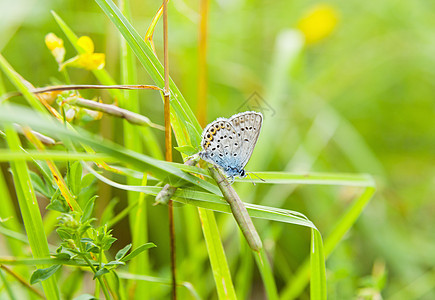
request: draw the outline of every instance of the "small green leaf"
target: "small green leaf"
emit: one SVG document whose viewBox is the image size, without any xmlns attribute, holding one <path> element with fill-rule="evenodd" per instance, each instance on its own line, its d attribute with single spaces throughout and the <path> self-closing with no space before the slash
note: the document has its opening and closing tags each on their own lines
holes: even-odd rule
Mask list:
<svg viewBox="0 0 435 300">
<path fill-rule="evenodd" d="M 83 214 L 80 220 L 81 220 L 82 223 L 85 222 L 91 218 L 94 206 L 94 202 L 95 200 L 98 196 L 96 194 L 95 196 L 88 200 L 85 207 L 83 211 Z"/>
<path fill-rule="evenodd" d="M 72 235 L 66 230 L 62 228 L 58 228 L 57 230 L 56 228 L 56 231 L 62 240 L 67 240 L 72 238 Z"/>
<path fill-rule="evenodd" d="M 87 174 L 82 177 L 81 184 L 81 188 L 83 189 L 91 185 L 95 178 L 95 176 L 91 173 L 89 173 Z"/>
<path fill-rule="evenodd" d="M 174 148 L 178 151 L 188 156 L 194 155 L 194 154 L 198 153 L 198 150 L 193 147 L 189 145 L 183 145 L 185 146 L 176 147 Z"/>
<path fill-rule="evenodd" d="M 67 213 L 71 210 L 70 209 L 68 205 L 64 199 L 58 196 L 60 195 L 56 194 L 52 197 L 56 196 L 56 198 L 52 198 L 50 203 L 46 206 L 46 209 L 57 211 L 63 213 Z"/>
<path fill-rule="evenodd" d="M 105 267 L 110 266 L 125 265 L 125 263 L 120 261 L 110 261 L 109 263 L 105 264 Z"/>
<path fill-rule="evenodd" d="M 94 297 L 94 296 L 87 294 L 83 294 L 73 299 L 74 300 L 97 300 L 99 299 Z"/>
<path fill-rule="evenodd" d="M 144 244 L 135 249 L 129 254 L 123 258 L 122 257 L 121 261 L 125 262 L 130 260 L 142 252 L 151 248 L 155 247 L 157 246 L 153 243 L 148 243 Z"/>
<path fill-rule="evenodd" d="M 103 250 L 108 250 L 111 246 L 117 239 L 113 237 L 109 236 L 108 236 L 103 239 L 103 243 L 102 246 Z"/>
<path fill-rule="evenodd" d="M 191 145 L 195 147 L 199 147 L 200 145 L 200 134 L 192 124 L 188 122 L 185 123 L 185 124 L 191 140 Z"/>
<path fill-rule="evenodd" d="M 67 253 L 62 253 L 64 252 L 60 253 L 59 253 L 55 255 L 54 256 L 59 259 L 65 260 L 69 260 L 71 259 L 71 255 Z"/>
<path fill-rule="evenodd" d="M 51 198 L 51 196 L 49 192 L 47 187 L 39 175 L 32 171 L 29 171 L 30 176 L 32 184 L 36 191 L 48 198 Z"/>
<path fill-rule="evenodd" d="M 100 276 L 105 275 L 103 274 L 109 273 L 109 270 L 104 267 L 100 269 L 94 274 L 93 280 L 94 279 L 95 279 Z"/>
<path fill-rule="evenodd" d="M 77 162 L 73 163 L 69 169 L 68 179 L 70 180 L 70 187 L 73 194 L 77 196 L 79 195 L 81 190 L 82 174 L 82 167 L 80 161 L 75 161 Z"/>
<path fill-rule="evenodd" d="M 125 255 L 130 249 L 132 246 L 131 242 L 130 244 L 126 245 L 123 249 L 119 250 L 115 256 L 115 259 L 118 260 L 122 259 Z"/>
<path fill-rule="evenodd" d="M 31 276 L 30 281 L 31 284 L 34 284 L 38 282 L 43 281 L 47 279 L 55 273 L 62 265 L 53 265 L 53 266 L 43 269 L 37 269 L 36 272 L 35 270 Z"/>
</svg>

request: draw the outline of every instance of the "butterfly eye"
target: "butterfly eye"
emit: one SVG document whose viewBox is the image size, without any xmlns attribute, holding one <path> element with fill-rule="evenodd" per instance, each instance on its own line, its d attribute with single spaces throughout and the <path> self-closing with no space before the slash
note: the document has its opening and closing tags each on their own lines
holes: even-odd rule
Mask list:
<svg viewBox="0 0 435 300">
<path fill-rule="evenodd" d="M 213 127 L 210 128 L 210 132 L 213 136 L 216 132 L 216 129 Z"/>
<path fill-rule="evenodd" d="M 220 129 L 220 126 L 217 124 L 215 124 L 214 127 L 217 131 L 218 130 Z"/>
<path fill-rule="evenodd" d="M 224 129 L 225 127 L 225 126 L 224 122 L 220 122 L 219 126 L 220 124 L 220 128 Z"/>
</svg>

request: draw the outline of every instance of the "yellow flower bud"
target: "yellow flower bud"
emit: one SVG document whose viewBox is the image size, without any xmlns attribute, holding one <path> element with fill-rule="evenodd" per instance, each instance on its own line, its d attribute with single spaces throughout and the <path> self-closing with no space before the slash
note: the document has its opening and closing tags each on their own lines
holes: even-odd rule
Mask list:
<svg viewBox="0 0 435 300">
<path fill-rule="evenodd" d="M 53 33 L 50 33 L 45 36 L 45 42 L 47 47 L 51 52 L 54 57 L 59 64 L 62 63 L 65 55 L 65 49 L 63 44 L 63 40 L 59 38 Z"/>
<path fill-rule="evenodd" d="M 83 36 L 78 39 L 77 44 L 87 53 L 93 53 L 94 51 L 94 46 L 93 42 L 91 38 L 87 36 Z"/>
<path fill-rule="evenodd" d="M 89 70 L 99 70 L 104 68 L 105 64 L 105 53 L 94 53 L 94 46 L 93 42 L 90 38 L 86 36 L 81 36 L 77 42 L 77 44 L 86 52 L 74 57 L 65 62 L 59 69 L 62 69 L 66 66 L 81 68 Z"/>
<path fill-rule="evenodd" d="M 313 44 L 318 42 L 329 36 L 334 30 L 338 22 L 338 14 L 336 10 L 333 6 L 326 4 L 317 4 L 309 9 L 305 14 L 299 21 L 297 27 L 305 36 L 306 44 Z"/>
</svg>

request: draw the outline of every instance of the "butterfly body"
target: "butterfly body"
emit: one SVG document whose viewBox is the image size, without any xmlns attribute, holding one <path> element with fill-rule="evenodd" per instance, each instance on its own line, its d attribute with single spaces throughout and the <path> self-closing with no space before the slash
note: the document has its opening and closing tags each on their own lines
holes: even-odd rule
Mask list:
<svg viewBox="0 0 435 300">
<path fill-rule="evenodd" d="M 228 119 L 220 118 L 209 124 L 203 131 L 201 145 L 203 149 L 199 154 L 200 158 L 217 166 L 223 170 L 225 174 L 229 177 L 230 181 L 234 181 L 234 176 L 245 177 L 246 173 L 244 169 L 251 156 L 259 135 L 262 124 L 263 117 L 261 113 L 249 111 L 234 115 Z"/>
</svg>

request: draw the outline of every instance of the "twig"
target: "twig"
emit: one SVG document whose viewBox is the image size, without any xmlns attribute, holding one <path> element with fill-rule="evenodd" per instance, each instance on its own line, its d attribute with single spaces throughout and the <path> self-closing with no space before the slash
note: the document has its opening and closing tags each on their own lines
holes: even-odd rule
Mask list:
<svg viewBox="0 0 435 300">
<path fill-rule="evenodd" d="M 59 86 L 53 86 L 41 88 L 37 88 L 31 89 L 31 93 L 32 92 L 36 94 L 57 91 L 79 90 L 88 89 L 116 89 L 133 90 L 146 89 L 157 90 L 162 91 L 162 89 L 156 86 L 150 85 L 61 85 Z"/>
<path fill-rule="evenodd" d="M 165 142 L 166 154 L 165 152 L 166 161 L 172 161 L 171 121 L 170 120 L 170 101 L 169 78 L 168 34 L 168 23 L 167 0 L 163 0 L 163 27 L 164 61 L 164 79 L 165 83 L 164 94 L 164 104 L 165 126 Z M 172 201 L 169 201 L 168 207 L 169 223 L 170 236 L 171 260 L 172 286 L 172 299 L 175 300 L 177 299 L 176 287 L 176 254 L 175 235 L 175 231 Z"/>
<path fill-rule="evenodd" d="M 146 117 L 137 113 L 127 110 L 111 104 L 106 104 L 77 97 L 70 97 L 66 99 L 65 98 L 64 102 L 69 104 L 78 106 L 89 109 L 106 113 L 110 115 L 118 117 L 123 118 L 127 121 L 132 124 L 144 126 L 148 126 L 156 128 L 156 129 L 165 130 L 162 126 L 153 123 Z"/>
<path fill-rule="evenodd" d="M 0 264 L 0 268 L 4 270 L 9 274 L 19 281 L 19 282 L 42 299 L 46 299 L 43 293 L 32 286 L 28 283 L 26 279 L 25 279 L 8 267 L 4 265 Z"/>
<path fill-rule="evenodd" d="M 198 77 L 198 118 L 199 122 L 202 126 L 206 125 L 207 98 L 207 38 L 208 16 L 208 12 L 209 0 L 200 0 L 200 13 L 199 36 L 199 42 Z"/>
</svg>

